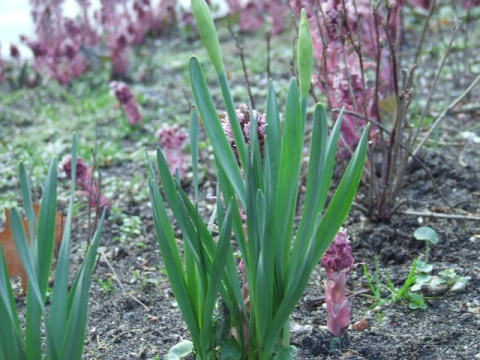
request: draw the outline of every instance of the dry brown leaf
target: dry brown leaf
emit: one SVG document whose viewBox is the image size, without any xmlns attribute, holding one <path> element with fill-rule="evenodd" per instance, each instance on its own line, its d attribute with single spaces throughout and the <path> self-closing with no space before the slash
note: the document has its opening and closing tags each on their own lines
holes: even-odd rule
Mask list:
<svg viewBox="0 0 480 360">
<path fill-rule="evenodd" d="M 0 232 L 0 244 L 4 253 L 5 258 L 10 277 L 19 276 L 21 277 L 23 294 L 26 294 L 28 282 L 28 278 L 16 248 L 15 242 L 12 231 L 10 227 L 10 209 L 5 209 L 6 224 L 4 230 Z M 62 213 L 57 212 L 56 219 L 56 229 L 54 243 L 55 241 L 55 248 L 59 245 L 62 239 L 65 219 Z M 40 206 L 37 204 L 33 204 L 35 215 L 38 220 L 40 210 Z M 22 220 L 28 239 L 29 237 L 28 221 L 24 218 Z"/>
<path fill-rule="evenodd" d="M 370 326 L 366 318 L 362 318 L 362 319 L 358 321 L 352 325 L 352 330 L 358 331 L 362 331 L 366 330 Z"/>
</svg>

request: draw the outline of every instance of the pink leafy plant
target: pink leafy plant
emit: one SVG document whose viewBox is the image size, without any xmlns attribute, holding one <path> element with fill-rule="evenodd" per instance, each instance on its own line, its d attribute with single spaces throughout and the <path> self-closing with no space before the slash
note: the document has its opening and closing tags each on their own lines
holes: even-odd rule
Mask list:
<svg viewBox="0 0 480 360">
<path fill-rule="evenodd" d="M 97 213 L 102 211 L 104 207 L 110 210 L 112 206 L 111 204 L 104 194 L 101 193 L 99 184 L 94 180 L 93 173 L 93 169 L 86 164 L 83 159 L 77 156 L 76 178 L 76 183 L 81 189 L 77 194 L 85 196 L 89 199 L 90 206 L 97 209 Z M 60 163 L 60 167 L 65 173 L 70 180 L 72 176 L 72 160 L 71 155 L 65 155 Z"/>
<path fill-rule="evenodd" d="M 340 230 L 333 242 L 327 250 L 321 261 L 326 271 L 328 279 L 324 282 L 325 288 L 325 297 L 328 315 L 327 320 L 327 328 L 335 337 L 340 337 L 345 329 L 350 325 L 351 309 L 349 301 L 346 297 L 346 285 L 348 275 L 354 264 L 354 260 L 351 247 L 345 230 Z"/>
<path fill-rule="evenodd" d="M 160 145 L 164 152 L 169 165 L 170 172 L 173 176 L 178 168 L 179 177 L 183 177 L 185 171 L 184 167 L 185 161 L 185 157 L 183 150 L 187 137 L 186 133 L 180 129 L 179 125 L 169 125 L 165 124 L 157 131 L 156 135 L 159 140 Z"/>
<path fill-rule="evenodd" d="M 110 85 L 113 92 L 115 96 L 120 103 L 130 124 L 130 125 L 134 126 L 142 121 L 142 116 L 137 102 L 130 88 L 126 83 L 114 81 Z"/>
</svg>

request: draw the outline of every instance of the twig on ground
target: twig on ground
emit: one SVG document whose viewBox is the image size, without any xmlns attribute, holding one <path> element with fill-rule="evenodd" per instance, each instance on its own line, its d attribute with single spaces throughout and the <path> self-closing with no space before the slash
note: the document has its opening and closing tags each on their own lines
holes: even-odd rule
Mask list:
<svg viewBox="0 0 480 360">
<path fill-rule="evenodd" d="M 105 262 L 109 268 L 112 272 L 116 281 L 124 294 L 125 292 L 125 291 L 124 287 L 116 273 L 114 269 L 103 252 L 102 251 L 101 256 L 102 258 Z M 150 311 L 148 307 L 138 299 L 130 293 L 125 293 L 129 296 L 136 302 L 146 309 L 146 311 L 148 312 Z"/>
<path fill-rule="evenodd" d="M 237 49 L 239 52 L 241 62 L 248 93 L 249 98 L 252 109 L 256 109 L 253 96 L 251 89 L 252 86 L 248 76 L 248 74 L 245 62 L 244 51 L 243 46 L 242 46 L 238 37 L 233 31 L 233 30 L 229 24 L 228 28 L 231 34 L 235 41 Z"/>
<path fill-rule="evenodd" d="M 430 108 L 430 103 L 432 102 L 432 98 L 434 93 L 437 88 L 437 82 L 440 77 L 441 72 L 443 69 L 447 59 L 449 57 L 451 48 L 457 32 L 459 28 L 460 22 L 457 22 L 454 26 L 451 36 L 450 40 L 445 51 L 445 53 L 438 67 L 427 96 L 425 105 L 424 106 L 420 118 L 419 123 L 416 127 L 415 133 L 411 141 L 411 145 L 413 149 L 413 145 L 417 140 L 419 135 L 423 124 L 427 114 Z"/>
<path fill-rule="evenodd" d="M 480 80 L 480 76 L 479 74 L 466 90 L 452 102 L 440 115 L 436 120 L 428 132 L 420 142 L 413 152 L 413 155 L 416 155 L 421 148 L 432 133 L 441 122 L 452 109 L 456 107 L 456 106 L 463 98 L 469 94 L 471 90 L 475 87 Z"/>
<path fill-rule="evenodd" d="M 271 33 L 270 31 L 266 33 L 267 52 L 267 64 L 266 68 L 267 74 L 267 79 L 270 79 L 271 75 L 270 63 L 271 59 L 270 60 L 271 42 Z"/>
<path fill-rule="evenodd" d="M 404 211 L 399 211 L 400 214 L 417 216 L 432 217 L 437 218 L 456 219 L 465 220 L 480 221 L 480 216 L 472 215 L 468 214 L 468 215 L 453 214 L 437 213 L 429 211 L 413 211 L 408 210 Z"/>
</svg>

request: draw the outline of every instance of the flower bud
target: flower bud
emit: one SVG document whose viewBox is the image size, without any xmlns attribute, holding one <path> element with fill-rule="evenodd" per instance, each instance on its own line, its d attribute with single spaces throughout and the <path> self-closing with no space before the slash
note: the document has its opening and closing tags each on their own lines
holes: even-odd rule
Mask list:
<svg viewBox="0 0 480 360">
<path fill-rule="evenodd" d="M 204 0 L 192 0 L 192 9 L 199 33 L 212 63 L 218 75 L 226 73 L 225 72 L 222 55 L 218 38 L 216 31 L 215 25 L 208 6 Z"/>
<path fill-rule="evenodd" d="M 298 36 L 297 53 L 298 75 L 299 79 L 300 95 L 302 99 L 306 99 L 309 94 L 311 83 L 313 60 L 313 50 L 312 39 L 306 15 L 305 9 L 302 9 Z"/>
</svg>

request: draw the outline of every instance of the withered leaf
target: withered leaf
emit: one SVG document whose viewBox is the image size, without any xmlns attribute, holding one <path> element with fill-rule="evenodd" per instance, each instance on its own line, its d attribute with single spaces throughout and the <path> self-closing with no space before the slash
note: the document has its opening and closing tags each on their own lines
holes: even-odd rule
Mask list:
<svg viewBox="0 0 480 360">
<path fill-rule="evenodd" d="M 28 278 L 16 248 L 14 237 L 10 225 L 10 209 L 5 209 L 6 226 L 4 230 L 0 232 L 0 244 L 4 253 L 8 270 L 11 277 L 20 276 L 22 283 L 23 294 L 26 293 L 28 282 Z M 55 242 L 54 249 L 59 245 L 62 239 L 65 219 L 62 213 L 57 212 L 56 217 L 56 229 L 54 242 Z M 29 237 L 29 230 L 27 221 L 24 217 L 22 220 L 28 239 Z M 33 204 L 34 210 L 37 220 L 40 212 L 40 206 L 37 204 Z"/>
</svg>

